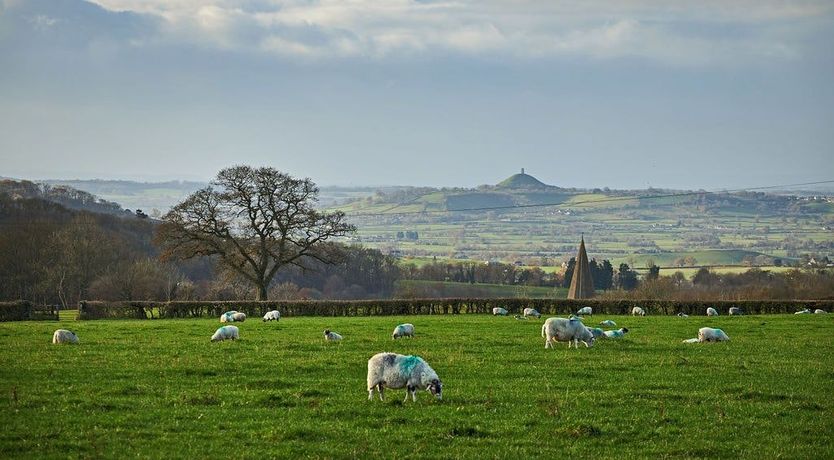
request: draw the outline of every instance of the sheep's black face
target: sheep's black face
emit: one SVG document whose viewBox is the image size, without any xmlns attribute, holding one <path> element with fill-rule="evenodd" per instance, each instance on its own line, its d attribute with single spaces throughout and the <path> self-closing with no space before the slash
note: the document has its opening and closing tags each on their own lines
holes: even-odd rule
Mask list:
<svg viewBox="0 0 834 460">
<path fill-rule="evenodd" d="M 431 393 L 438 399 L 442 399 L 442 383 L 438 379 L 434 379 L 429 385 L 428 388 Z"/>
<path fill-rule="evenodd" d="M 329 335 L 331 331 L 329 330 L 325 330 L 324 333 L 325 336 Z"/>
</svg>

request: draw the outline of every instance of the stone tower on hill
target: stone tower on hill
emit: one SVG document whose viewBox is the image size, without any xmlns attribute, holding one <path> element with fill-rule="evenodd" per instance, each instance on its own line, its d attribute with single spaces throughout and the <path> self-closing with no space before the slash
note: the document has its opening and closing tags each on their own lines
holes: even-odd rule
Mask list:
<svg viewBox="0 0 834 460">
<path fill-rule="evenodd" d="M 590 269 L 589 262 L 584 243 L 584 237 L 582 237 L 577 256 L 567 299 L 587 299 L 594 297 L 594 285 Z"/>
</svg>

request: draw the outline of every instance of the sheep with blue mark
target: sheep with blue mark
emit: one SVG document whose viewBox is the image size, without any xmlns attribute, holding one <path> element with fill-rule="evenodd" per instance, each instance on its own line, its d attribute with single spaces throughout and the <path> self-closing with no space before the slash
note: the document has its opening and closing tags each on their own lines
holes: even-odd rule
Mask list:
<svg viewBox="0 0 834 460">
<path fill-rule="evenodd" d="M 616 327 L 617 323 L 612 320 L 605 320 L 598 323 L 602 326 L 609 327 Z"/>
<path fill-rule="evenodd" d="M 577 349 L 579 341 L 582 341 L 586 347 L 592 347 L 594 343 L 595 339 L 592 331 L 588 328 L 577 318 L 566 319 L 566 318 L 551 317 L 544 322 L 541 333 L 543 338 L 546 338 L 545 348 L 552 348 L 555 341 L 568 342 L 569 349 L 572 341 Z"/>
<path fill-rule="evenodd" d="M 794 313 L 795 314 L 797 315 L 802 314 L 810 314 L 812 313 L 810 309 L 806 308 L 802 310 Z"/>
<path fill-rule="evenodd" d="M 269 321 L 279 321 L 281 317 L 280 312 L 277 310 L 273 310 L 268 312 L 264 315 L 263 320 L 264 322 Z"/>
<path fill-rule="evenodd" d="M 699 329 L 698 336 L 698 341 L 702 343 L 705 342 L 715 342 L 726 341 L 730 340 L 727 334 L 723 330 L 715 328 L 704 327 Z"/>
<path fill-rule="evenodd" d="M 409 393 L 412 397 L 412 401 L 416 402 L 416 390 L 429 390 L 438 400 L 442 398 L 442 383 L 437 374 L 426 361 L 418 356 L 404 355 L 393 353 L 383 352 L 372 356 L 368 362 L 367 387 L 369 400 L 373 400 L 374 389 L 378 392 L 380 400 L 384 402 L 384 391 L 386 387 L 392 389 L 406 388 L 407 390 L 404 402 L 408 399 Z"/>
<path fill-rule="evenodd" d="M 243 322 L 246 320 L 246 316 L 244 313 L 232 310 L 224 313 L 221 315 L 220 320 L 221 323 L 234 322 Z"/>
<path fill-rule="evenodd" d="M 59 329 L 54 332 L 53 337 L 52 344 L 78 344 L 79 340 L 76 334 L 71 331 L 64 329 Z"/>
<path fill-rule="evenodd" d="M 587 328 L 592 334 L 595 339 L 599 338 L 604 337 L 605 333 L 604 329 L 598 328 L 593 328 L 587 327 Z"/>
<path fill-rule="evenodd" d="M 408 337 L 413 338 L 414 336 L 414 328 L 413 324 L 407 323 L 396 326 L 392 334 L 392 339 L 395 339 L 404 337 Z"/>
<path fill-rule="evenodd" d="M 239 340 L 239 331 L 238 327 L 234 326 L 223 326 L 218 328 L 211 338 L 211 342 L 215 342 L 227 340 Z"/>
<path fill-rule="evenodd" d="M 613 339 L 616 338 L 622 338 L 629 330 L 630 329 L 623 327 L 625 328 L 620 328 L 619 330 L 605 331 L 604 333 L 604 337 Z"/>
</svg>

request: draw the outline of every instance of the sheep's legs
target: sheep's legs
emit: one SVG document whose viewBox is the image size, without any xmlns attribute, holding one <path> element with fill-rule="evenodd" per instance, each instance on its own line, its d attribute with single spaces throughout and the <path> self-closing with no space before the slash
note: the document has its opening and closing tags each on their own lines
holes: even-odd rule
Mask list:
<svg viewBox="0 0 834 460">
<path fill-rule="evenodd" d="M 378 391 L 380 399 L 380 401 L 384 401 L 384 387 L 382 383 L 378 384 Z"/>
<path fill-rule="evenodd" d="M 369 393 L 368 400 L 371 401 L 373 400 L 374 391 L 373 387 L 367 392 Z"/>
</svg>

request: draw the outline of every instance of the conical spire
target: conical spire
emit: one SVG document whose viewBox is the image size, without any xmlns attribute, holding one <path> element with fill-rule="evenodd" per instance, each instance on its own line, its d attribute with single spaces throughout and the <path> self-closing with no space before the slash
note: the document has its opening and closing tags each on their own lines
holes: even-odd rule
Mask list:
<svg viewBox="0 0 834 460">
<path fill-rule="evenodd" d="M 594 286 L 584 242 L 584 234 L 581 241 L 567 298 L 570 299 L 585 299 L 593 297 L 594 293 Z"/>
</svg>

